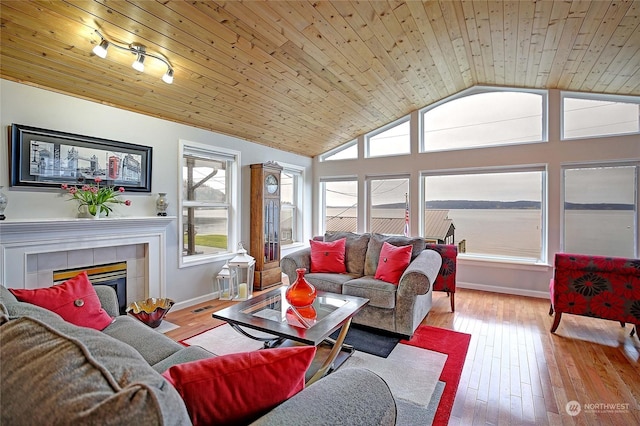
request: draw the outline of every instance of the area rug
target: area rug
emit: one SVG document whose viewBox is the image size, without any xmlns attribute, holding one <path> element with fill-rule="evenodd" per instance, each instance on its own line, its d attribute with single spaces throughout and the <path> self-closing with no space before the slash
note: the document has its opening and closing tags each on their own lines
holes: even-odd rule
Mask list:
<svg viewBox="0 0 640 426">
<path fill-rule="evenodd" d="M 389 355 L 399 342 L 400 338 L 386 334 L 376 333 L 375 331 L 352 324 L 343 343 L 354 347 L 358 351 L 364 352 L 384 358 L 388 357 Z M 340 330 L 338 330 L 329 336 L 335 340 L 338 336 Z"/>
<path fill-rule="evenodd" d="M 429 326 L 419 326 L 411 340 L 401 340 L 386 359 L 361 352 L 356 351 L 341 368 L 360 367 L 367 368 L 377 373 L 387 381 L 398 403 L 398 425 L 446 425 L 448 421 L 460 378 L 471 335 Z M 185 346 L 197 345 L 219 355 L 262 349 L 262 343 L 248 338 L 236 332 L 227 323 L 182 341 Z M 255 332 L 263 338 L 271 335 Z"/>
<path fill-rule="evenodd" d="M 445 385 L 433 422 L 434 426 L 443 426 L 448 424 L 457 390 L 464 365 L 470 341 L 472 335 L 464 333 L 457 332 L 441 328 L 423 325 L 419 327 L 409 341 L 405 340 L 401 341 L 402 344 L 415 346 L 429 350 L 447 354 L 448 356 L 439 378 Z"/>
</svg>

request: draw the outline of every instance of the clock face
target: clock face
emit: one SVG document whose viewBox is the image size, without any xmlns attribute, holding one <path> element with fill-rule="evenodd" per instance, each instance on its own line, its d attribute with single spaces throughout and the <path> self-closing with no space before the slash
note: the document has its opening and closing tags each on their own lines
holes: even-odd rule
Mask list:
<svg viewBox="0 0 640 426">
<path fill-rule="evenodd" d="M 266 176 L 265 181 L 265 185 L 268 193 L 273 194 L 278 190 L 278 181 L 276 177 L 272 174 L 270 174 Z"/>
</svg>

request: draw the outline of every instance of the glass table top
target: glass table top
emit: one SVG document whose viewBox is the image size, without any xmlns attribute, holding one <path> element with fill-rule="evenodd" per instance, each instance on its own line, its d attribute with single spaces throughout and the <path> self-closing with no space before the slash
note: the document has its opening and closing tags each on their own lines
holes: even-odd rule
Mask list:
<svg viewBox="0 0 640 426">
<path fill-rule="evenodd" d="M 352 296 L 319 291 L 313 305 L 307 308 L 294 308 L 285 300 L 286 285 L 216 312 L 212 314 L 213 318 L 224 320 L 232 324 L 246 327 L 304 343 L 316 345 L 345 323 L 368 303 L 368 299 Z"/>
</svg>

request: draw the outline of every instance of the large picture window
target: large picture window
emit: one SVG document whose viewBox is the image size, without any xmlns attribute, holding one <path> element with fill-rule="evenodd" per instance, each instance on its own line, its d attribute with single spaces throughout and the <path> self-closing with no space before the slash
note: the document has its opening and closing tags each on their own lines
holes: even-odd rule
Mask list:
<svg viewBox="0 0 640 426">
<path fill-rule="evenodd" d="M 424 176 L 425 218 L 440 216 L 455 228 L 455 242 L 468 254 L 490 257 L 527 259 L 531 261 L 541 261 L 543 256 L 544 218 L 544 188 L 545 172 L 543 167 L 517 170 L 453 174 Z M 441 229 L 442 239 L 446 236 L 449 225 Z M 424 235 L 430 239 L 440 239 L 440 235 Z"/>
<path fill-rule="evenodd" d="M 236 153 L 190 143 L 182 145 L 181 178 L 181 205 L 182 213 L 180 218 L 181 228 L 181 266 L 215 260 L 216 256 L 229 254 L 233 252 L 238 233 L 237 222 L 234 218 L 237 183 L 237 167 L 239 153 Z"/>
<path fill-rule="evenodd" d="M 636 245 L 638 208 L 638 179 L 640 166 L 636 164 L 627 165 L 570 166 L 563 168 L 564 202 L 564 252 L 610 256 L 631 257 L 639 257 Z"/>
<path fill-rule="evenodd" d="M 529 91 L 480 91 L 483 89 L 474 89 L 471 93 L 421 110 L 420 115 L 422 152 L 462 149 L 532 142 L 540 142 L 546 140 L 546 93 Z"/>
<path fill-rule="evenodd" d="M 321 188 L 323 212 L 323 230 L 331 232 L 334 231 L 342 231 L 357 232 L 358 189 L 358 182 L 355 180 L 329 180 L 321 182 Z"/>
</svg>

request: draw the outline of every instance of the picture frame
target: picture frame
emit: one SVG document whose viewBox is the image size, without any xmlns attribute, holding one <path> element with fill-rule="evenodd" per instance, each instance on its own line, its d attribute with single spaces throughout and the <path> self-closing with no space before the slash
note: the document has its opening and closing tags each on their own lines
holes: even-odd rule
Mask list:
<svg viewBox="0 0 640 426">
<path fill-rule="evenodd" d="M 108 185 L 123 187 L 126 191 L 137 192 L 151 192 L 152 147 L 51 130 L 16 124 L 12 124 L 10 130 L 10 151 L 9 160 L 10 186 L 16 187 L 60 188 L 63 184 L 74 185 L 91 184 L 98 178 Z"/>
</svg>

